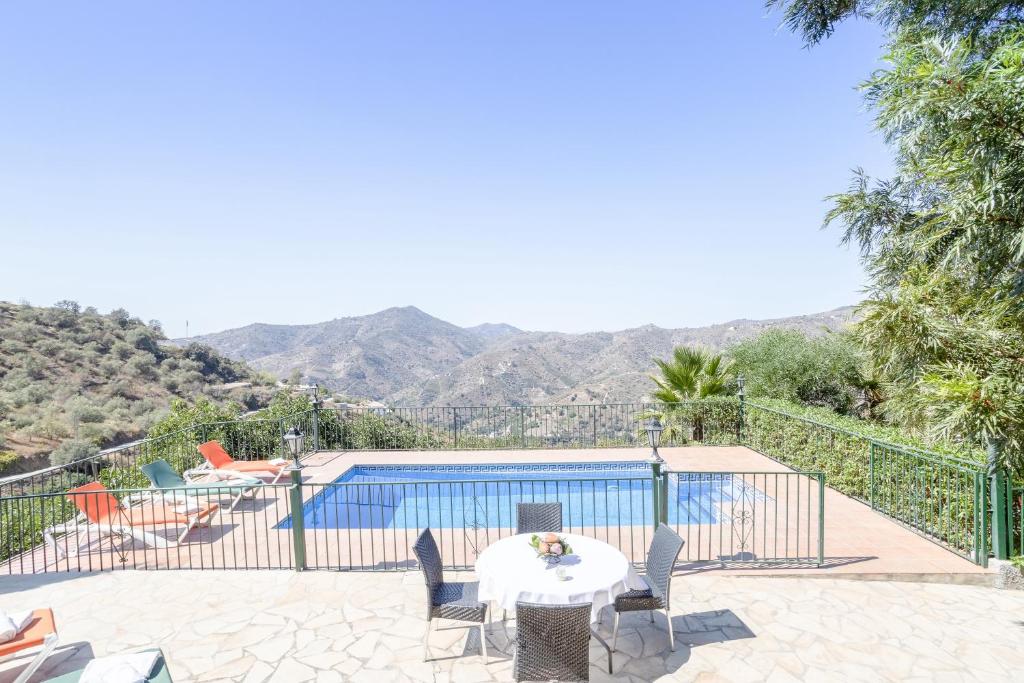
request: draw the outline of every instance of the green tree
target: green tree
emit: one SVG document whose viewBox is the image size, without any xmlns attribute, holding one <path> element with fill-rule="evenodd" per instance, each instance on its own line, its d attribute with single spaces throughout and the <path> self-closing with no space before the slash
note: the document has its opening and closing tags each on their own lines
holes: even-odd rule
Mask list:
<svg viewBox="0 0 1024 683">
<path fill-rule="evenodd" d="M 55 466 L 68 464 L 91 457 L 99 452 L 99 448 L 92 443 L 88 441 L 77 439 L 63 441 L 50 455 L 50 463 Z"/>
<path fill-rule="evenodd" d="M 832 35 L 838 23 L 851 18 L 874 19 L 889 30 L 914 27 L 945 35 L 977 36 L 1018 16 L 1024 7 L 1024 3 L 1001 0 L 767 0 L 766 6 L 781 9 L 784 24 L 794 32 L 802 34 L 808 44 L 814 44 Z"/>
<path fill-rule="evenodd" d="M 152 438 L 172 433 L 198 424 L 224 422 L 238 419 L 241 410 L 238 405 L 233 403 L 221 404 L 214 403 L 206 397 L 200 396 L 192 404 L 180 398 L 172 400 L 169 412 L 154 424 L 149 430 L 148 437 Z"/>
<path fill-rule="evenodd" d="M 848 334 L 834 333 L 812 338 L 796 330 L 767 330 L 757 337 L 738 343 L 728 350 L 733 372 L 746 378 L 746 394 L 753 398 L 759 397 L 774 398 L 829 408 L 841 414 L 869 414 L 878 400 L 874 384 L 861 373 L 866 360 L 858 346 Z"/>
<path fill-rule="evenodd" d="M 680 346 L 675 348 L 672 357 L 668 360 L 654 359 L 662 377 L 651 375 L 658 389 L 652 393 L 656 399 L 668 403 L 679 403 L 687 400 L 726 395 L 731 391 L 730 386 L 731 376 L 730 363 L 719 354 L 714 354 L 704 349 Z"/>
<path fill-rule="evenodd" d="M 662 376 L 650 375 L 657 387 L 651 396 L 667 405 L 662 412 L 654 414 L 663 424 L 665 429 L 664 438 L 669 441 L 680 441 L 686 438 L 685 430 L 688 424 L 692 426 L 692 439 L 702 441 L 704 437 L 704 420 L 701 412 L 691 410 L 685 402 L 726 395 L 732 392 L 733 378 L 729 362 L 719 354 L 714 354 L 704 349 L 681 346 L 675 348 L 669 360 L 653 359 Z"/>
<path fill-rule="evenodd" d="M 894 151 L 895 175 L 877 182 L 858 172 L 849 191 L 836 196 L 826 222 L 842 224 L 844 241 L 857 245 L 872 279 L 857 333 L 891 397 L 886 408 L 891 416 L 930 435 L 977 443 L 994 440 L 1007 444 L 1007 456 L 1019 463 L 1024 436 L 1024 260 L 1024 3 L 986 0 L 773 0 L 768 4 L 782 8 L 786 23 L 814 43 L 829 35 L 839 21 L 852 16 L 876 17 L 888 30 L 887 65 L 863 85 L 867 103 L 876 115 L 876 124 Z"/>
</svg>

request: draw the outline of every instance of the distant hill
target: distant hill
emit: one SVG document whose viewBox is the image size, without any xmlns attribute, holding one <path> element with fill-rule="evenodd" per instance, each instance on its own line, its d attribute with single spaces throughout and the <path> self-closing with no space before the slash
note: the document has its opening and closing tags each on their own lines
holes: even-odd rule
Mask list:
<svg viewBox="0 0 1024 683">
<path fill-rule="evenodd" d="M 406 405 L 460 405 L 635 401 L 649 394 L 652 357 L 666 357 L 676 345 L 697 344 L 720 350 L 770 328 L 796 329 L 812 335 L 843 328 L 853 317 L 852 306 L 821 313 L 770 320 L 738 320 L 709 327 L 666 329 L 650 325 L 621 331 L 577 334 L 523 331 L 506 324 L 487 324 L 464 328 L 439 320 L 414 307 L 388 309 L 374 314 L 299 326 L 257 324 L 186 340 L 211 346 L 230 357 L 246 360 L 254 367 L 285 379 L 297 371 L 304 381 L 318 381 L 342 393 Z"/>
<path fill-rule="evenodd" d="M 13 470 L 47 465 L 41 458 L 64 440 L 77 438 L 102 447 L 139 438 L 166 409 L 172 397 L 193 398 L 201 393 L 217 400 L 235 400 L 251 408 L 263 406 L 271 393 L 244 363 L 229 359 L 210 348 L 195 343 L 183 348 L 169 344 L 155 321 L 148 325 L 120 309 L 104 315 L 69 301 L 54 307 L 37 307 L 0 302 L 0 451 L 13 450 L 22 460 Z"/>
<path fill-rule="evenodd" d="M 488 331 L 468 330 L 440 320 L 411 307 L 391 308 L 371 315 L 338 319 L 315 324 L 294 326 L 259 324 L 183 340 L 207 345 L 230 357 L 247 361 L 254 367 L 284 379 L 298 369 L 304 381 L 319 381 L 347 395 L 378 399 L 390 397 L 405 389 L 451 371 L 455 366 L 481 352 L 490 340 L 501 337 Z"/>
</svg>

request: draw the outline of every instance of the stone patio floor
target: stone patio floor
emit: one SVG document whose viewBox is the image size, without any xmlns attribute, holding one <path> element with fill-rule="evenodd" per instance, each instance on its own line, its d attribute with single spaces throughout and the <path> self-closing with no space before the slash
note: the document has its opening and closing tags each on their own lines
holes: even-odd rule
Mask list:
<svg viewBox="0 0 1024 683">
<path fill-rule="evenodd" d="M 476 632 L 446 626 L 431 635 L 433 662 L 421 662 L 424 590 L 420 573 L 361 573 L 265 571 L 128 571 L 99 574 L 62 574 L 0 578 L 0 609 L 11 611 L 50 605 L 54 609 L 62 642 L 33 681 L 79 668 L 90 658 L 155 645 L 163 648 L 175 681 L 316 682 L 342 681 L 381 683 L 397 681 L 478 683 L 511 680 L 511 658 L 499 651 L 508 645 L 497 622 L 488 631 L 491 664 L 483 666 Z M 623 617 L 614 676 L 606 675 L 603 648 L 591 646 L 591 679 L 642 682 L 658 680 L 715 681 L 911 681 L 1010 680 L 1024 669 L 1024 593 L 975 586 L 923 583 L 701 574 L 674 578 L 672 598 L 678 651 L 669 652 L 663 617 L 653 626 L 643 613 Z M 11 681 L 26 659 L 0 663 L 0 682 Z"/>
</svg>

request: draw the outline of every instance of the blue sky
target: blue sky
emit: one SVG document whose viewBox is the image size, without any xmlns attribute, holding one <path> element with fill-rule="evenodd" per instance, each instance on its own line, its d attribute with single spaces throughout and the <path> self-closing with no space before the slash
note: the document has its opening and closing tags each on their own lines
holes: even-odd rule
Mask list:
<svg viewBox="0 0 1024 683">
<path fill-rule="evenodd" d="M 855 165 L 884 176 L 891 164 L 854 87 L 877 67 L 882 37 L 871 23 L 848 23 L 828 42 L 808 51 L 754 0 L 727 2 L 374 2 L 21 3 L 0 8 L 0 299 L 46 304 L 65 298 L 161 320 L 170 335 L 209 332 L 254 322 L 303 323 L 411 304 L 456 324 L 505 321 L 527 329 L 610 330 L 650 323 L 673 327 L 813 312 L 857 301 L 864 278 L 855 253 L 837 246 L 837 232 L 820 230 L 826 195 L 846 188 Z"/>
</svg>

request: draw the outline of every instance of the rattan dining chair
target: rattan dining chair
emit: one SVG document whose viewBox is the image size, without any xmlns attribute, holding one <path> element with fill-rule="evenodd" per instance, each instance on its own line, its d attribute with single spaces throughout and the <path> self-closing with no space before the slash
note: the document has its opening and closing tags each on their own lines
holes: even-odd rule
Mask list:
<svg viewBox="0 0 1024 683">
<path fill-rule="evenodd" d="M 484 628 L 487 614 L 487 604 L 477 599 L 479 582 L 444 582 L 443 577 L 443 563 L 434 538 L 429 528 L 425 528 L 412 547 L 424 576 L 427 590 L 427 618 L 428 622 L 423 643 L 424 661 L 428 661 L 429 655 L 428 643 L 431 624 L 436 628 L 436 619 L 446 619 L 479 624 L 481 651 L 485 665 L 488 661 L 485 632 Z"/>
<path fill-rule="evenodd" d="M 592 636 L 600 642 L 607 652 L 609 675 L 613 671 L 612 650 L 598 634 L 592 631 L 590 625 L 591 603 L 567 605 L 546 605 L 523 602 L 516 602 L 517 624 L 513 673 L 515 681 L 589 681 L 589 643 Z"/>
<path fill-rule="evenodd" d="M 614 621 L 612 643 L 612 651 L 616 648 L 620 612 L 650 611 L 652 624 L 654 620 L 654 611 L 663 609 L 666 615 L 670 648 L 675 651 L 674 636 L 670 612 L 670 599 L 671 577 L 676 561 L 684 543 L 683 539 L 666 524 L 660 524 L 655 532 L 647 557 L 645 575 L 642 577 L 648 585 L 647 589 L 629 591 L 618 596 L 614 603 Z"/>
<path fill-rule="evenodd" d="M 562 505 L 559 501 L 549 503 L 517 503 L 517 533 L 562 532 Z"/>
</svg>

